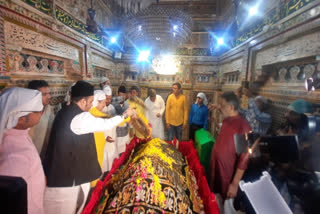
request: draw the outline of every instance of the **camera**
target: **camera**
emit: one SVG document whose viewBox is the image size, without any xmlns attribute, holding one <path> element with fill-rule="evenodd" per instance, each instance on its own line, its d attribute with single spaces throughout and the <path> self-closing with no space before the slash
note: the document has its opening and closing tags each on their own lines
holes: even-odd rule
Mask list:
<svg viewBox="0 0 320 214">
<path fill-rule="evenodd" d="M 302 148 L 298 135 L 276 136 L 261 136 L 255 133 L 250 133 L 243 135 L 234 135 L 235 146 L 237 154 L 245 153 L 249 153 L 251 157 L 257 147 L 260 152 L 260 156 L 250 163 L 243 179 L 247 182 L 251 182 L 257 180 L 261 175 L 263 171 L 268 171 L 271 176 L 273 182 L 281 194 L 285 193 L 289 207 L 295 211 L 296 207 L 300 207 L 303 211 L 303 213 L 309 214 L 314 213 L 315 210 L 320 210 L 320 184 L 315 172 L 306 170 L 301 165 L 301 154 Z M 309 115 L 304 125 L 305 129 L 309 136 L 315 135 L 320 132 L 320 117 L 317 115 Z M 258 159 L 258 164 L 254 163 Z M 251 214 L 255 212 L 247 212 Z M 287 189 L 284 192 L 283 189 Z"/>
</svg>

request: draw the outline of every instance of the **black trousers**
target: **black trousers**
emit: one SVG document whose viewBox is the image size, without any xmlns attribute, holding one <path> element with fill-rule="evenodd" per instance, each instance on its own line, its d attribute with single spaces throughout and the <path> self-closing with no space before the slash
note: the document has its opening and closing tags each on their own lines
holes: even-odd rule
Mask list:
<svg viewBox="0 0 320 214">
<path fill-rule="evenodd" d="M 195 124 L 191 124 L 189 130 L 189 139 L 193 139 L 191 140 L 195 141 L 195 132 L 200 129 L 203 128 L 203 125 L 199 125 L 201 126 Z"/>
</svg>

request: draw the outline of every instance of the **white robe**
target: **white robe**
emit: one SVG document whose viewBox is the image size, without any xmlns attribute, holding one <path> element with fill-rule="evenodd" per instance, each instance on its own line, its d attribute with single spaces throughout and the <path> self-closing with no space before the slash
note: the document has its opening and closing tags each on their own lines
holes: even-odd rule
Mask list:
<svg viewBox="0 0 320 214">
<path fill-rule="evenodd" d="M 156 95 L 156 99 L 155 102 L 152 102 L 149 96 L 145 101 L 146 111 L 145 115 L 149 122 L 152 126 L 152 136 L 153 138 L 157 138 L 164 139 L 164 126 L 162 118 L 163 114 L 165 110 L 165 105 L 164 101 L 160 95 Z M 159 112 L 161 116 L 159 117 L 156 116 Z"/>
</svg>

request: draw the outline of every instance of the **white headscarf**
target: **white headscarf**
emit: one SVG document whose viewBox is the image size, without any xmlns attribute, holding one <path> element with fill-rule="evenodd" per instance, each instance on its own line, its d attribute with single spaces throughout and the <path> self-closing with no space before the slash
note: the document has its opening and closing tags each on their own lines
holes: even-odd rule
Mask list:
<svg viewBox="0 0 320 214">
<path fill-rule="evenodd" d="M 13 128 L 17 125 L 19 118 L 29 114 L 36 111 L 40 111 L 43 109 L 42 98 L 42 93 L 37 90 L 28 89 L 22 88 L 14 87 L 4 90 L 0 95 L 0 110 L 1 108 L 0 115 L 0 145 L 2 142 L 3 132 L 4 134 L 5 130 Z"/>
<path fill-rule="evenodd" d="M 100 90 L 95 90 L 94 93 L 94 99 L 92 104 L 94 108 L 95 107 L 98 105 L 99 101 L 104 100 L 106 99 L 106 95 L 105 95 L 104 91 Z"/>
<path fill-rule="evenodd" d="M 205 94 L 202 92 L 201 92 L 197 94 L 197 97 L 201 98 L 203 100 L 203 104 L 207 106 L 208 105 L 208 101 Z"/>
<path fill-rule="evenodd" d="M 112 94 L 112 89 L 109 87 L 111 86 L 105 85 L 103 89 L 104 92 L 106 96 L 111 96 Z"/>
</svg>

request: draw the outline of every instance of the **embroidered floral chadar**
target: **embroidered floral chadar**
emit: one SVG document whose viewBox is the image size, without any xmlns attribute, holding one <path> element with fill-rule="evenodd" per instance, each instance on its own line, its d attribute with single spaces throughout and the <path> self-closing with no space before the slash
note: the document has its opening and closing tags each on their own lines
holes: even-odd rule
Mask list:
<svg viewBox="0 0 320 214">
<path fill-rule="evenodd" d="M 82 213 L 96 213 L 103 214 L 116 213 L 120 214 L 129 213 L 151 213 L 164 213 L 168 214 L 179 213 L 219 213 L 218 207 L 214 195 L 210 191 L 205 178 L 205 174 L 203 168 L 200 164 L 196 152 L 193 147 L 192 142 L 180 142 L 179 147 L 183 150 L 179 151 L 172 145 L 159 139 L 154 139 L 147 141 L 141 141 L 135 137 L 127 147 L 125 152 L 119 159 L 114 162 L 113 167 L 104 181 L 99 181 L 94 191 L 88 204 Z"/>
</svg>

